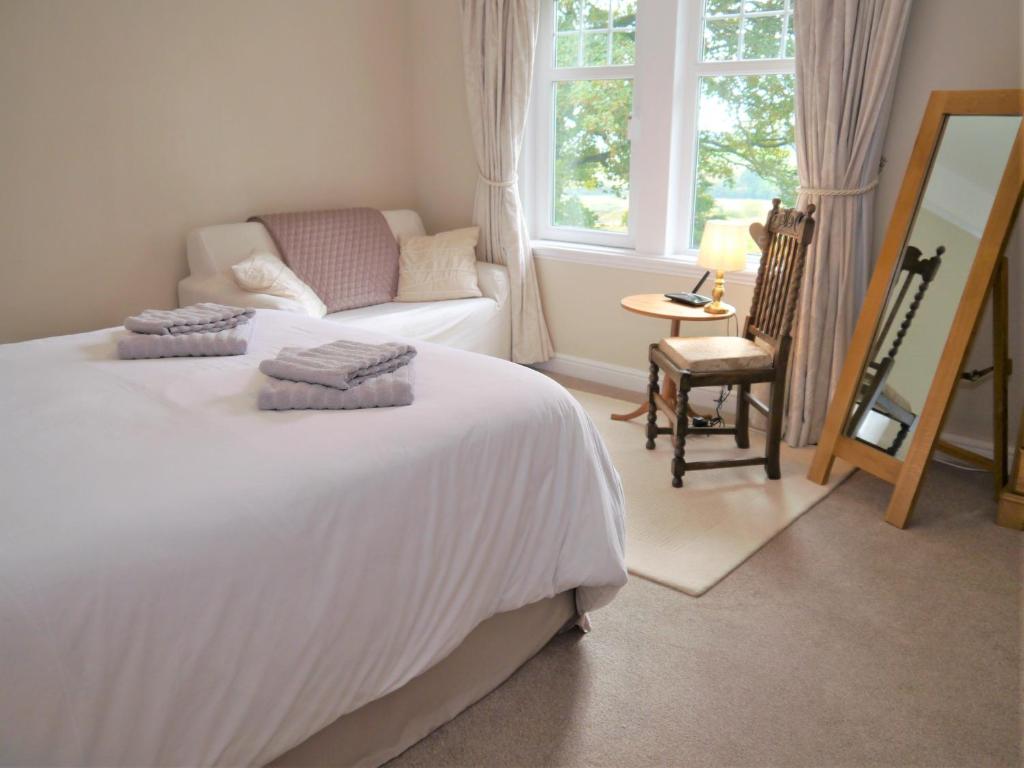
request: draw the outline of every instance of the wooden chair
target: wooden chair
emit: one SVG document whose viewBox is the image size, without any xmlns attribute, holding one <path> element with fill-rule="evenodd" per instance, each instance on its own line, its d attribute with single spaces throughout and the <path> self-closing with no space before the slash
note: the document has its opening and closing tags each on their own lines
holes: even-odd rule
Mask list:
<svg viewBox="0 0 1024 768">
<path fill-rule="evenodd" d="M 780 447 L 786 375 L 791 343 L 791 331 L 795 317 L 807 248 L 813 238 L 815 205 L 809 205 L 806 212 L 780 208 L 780 199 L 775 199 L 765 225 L 753 224 L 750 231 L 762 251 L 750 312 L 741 337 L 670 337 L 650 346 L 649 400 L 646 449 L 654 449 L 658 434 L 674 434 L 675 453 L 672 463 L 672 486 L 681 488 L 686 471 L 763 464 L 770 479 L 780 478 Z M 749 410 L 751 406 L 769 418 L 765 457 L 717 461 L 686 462 L 685 457 L 686 439 L 689 434 L 734 434 L 737 447 L 749 448 Z M 735 427 L 690 427 L 688 415 L 689 392 L 694 387 L 733 385 L 739 387 Z M 674 402 L 667 401 L 659 392 L 658 379 L 661 370 L 676 384 L 677 394 Z M 751 384 L 771 383 L 770 406 L 751 395 Z M 657 414 L 661 409 L 672 426 L 663 429 L 657 425 Z"/>
</svg>

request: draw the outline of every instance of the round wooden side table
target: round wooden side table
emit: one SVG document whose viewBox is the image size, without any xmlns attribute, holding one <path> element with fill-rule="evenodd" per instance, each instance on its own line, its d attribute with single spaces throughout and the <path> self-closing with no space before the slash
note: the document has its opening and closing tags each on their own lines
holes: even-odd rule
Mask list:
<svg viewBox="0 0 1024 768">
<path fill-rule="evenodd" d="M 672 301 L 661 294 L 639 294 L 625 297 L 621 301 L 621 306 L 628 311 L 645 316 L 669 320 L 671 324 L 670 336 L 679 336 L 682 322 L 701 322 L 727 320 L 735 316 L 736 311 L 733 306 L 723 303 L 727 311 L 722 314 L 712 314 L 704 311 L 703 307 L 694 307 Z M 623 414 L 612 414 L 611 419 L 626 421 L 647 413 L 648 403 L 644 402 L 633 411 Z M 661 383 L 661 393 L 667 402 L 672 403 L 675 399 L 675 384 L 666 376 Z M 696 415 L 691 410 L 691 416 Z"/>
</svg>

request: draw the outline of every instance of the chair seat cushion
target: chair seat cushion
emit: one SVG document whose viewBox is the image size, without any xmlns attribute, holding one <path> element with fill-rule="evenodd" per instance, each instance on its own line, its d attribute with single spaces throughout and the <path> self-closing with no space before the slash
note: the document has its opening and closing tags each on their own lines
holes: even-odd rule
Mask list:
<svg viewBox="0 0 1024 768">
<path fill-rule="evenodd" d="M 770 369 L 773 364 L 772 355 L 759 345 L 743 337 L 720 336 L 722 337 L 673 337 L 662 339 L 659 343 L 659 348 L 671 362 L 681 370 L 689 370 L 695 372 L 710 372 L 732 370 Z"/>
</svg>

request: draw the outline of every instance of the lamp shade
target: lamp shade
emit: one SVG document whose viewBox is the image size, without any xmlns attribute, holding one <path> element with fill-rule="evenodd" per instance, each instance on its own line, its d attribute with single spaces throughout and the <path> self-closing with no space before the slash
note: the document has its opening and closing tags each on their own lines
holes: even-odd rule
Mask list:
<svg viewBox="0 0 1024 768">
<path fill-rule="evenodd" d="M 753 242 L 748 230 L 748 223 L 743 221 L 709 220 L 705 225 L 698 255 L 698 265 L 707 269 L 721 271 L 736 271 L 746 268 L 747 254 L 753 250 Z"/>
</svg>

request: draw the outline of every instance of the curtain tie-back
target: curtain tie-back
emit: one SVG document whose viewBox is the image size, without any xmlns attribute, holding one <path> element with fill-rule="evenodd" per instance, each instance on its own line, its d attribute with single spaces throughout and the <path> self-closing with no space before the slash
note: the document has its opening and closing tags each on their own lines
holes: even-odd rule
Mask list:
<svg viewBox="0 0 1024 768">
<path fill-rule="evenodd" d="M 875 189 L 879 183 L 879 177 L 876 176 L 874 180 L 868 184 L 862 187 L 847 189 L 815 188 L 797 187 L 798 192 L 811 195 L 845 197 L 862 195 Z"/>
<path fill-rule="evenodd" d="M 482 173 L 478 174 L 480 180 L 486 184 L 493 187 L 506 188 L 514 186 L 518 183 L 518 178 L 516 174 L 510 180 L 495 180 L 488 177 Z"/>
</svg>

